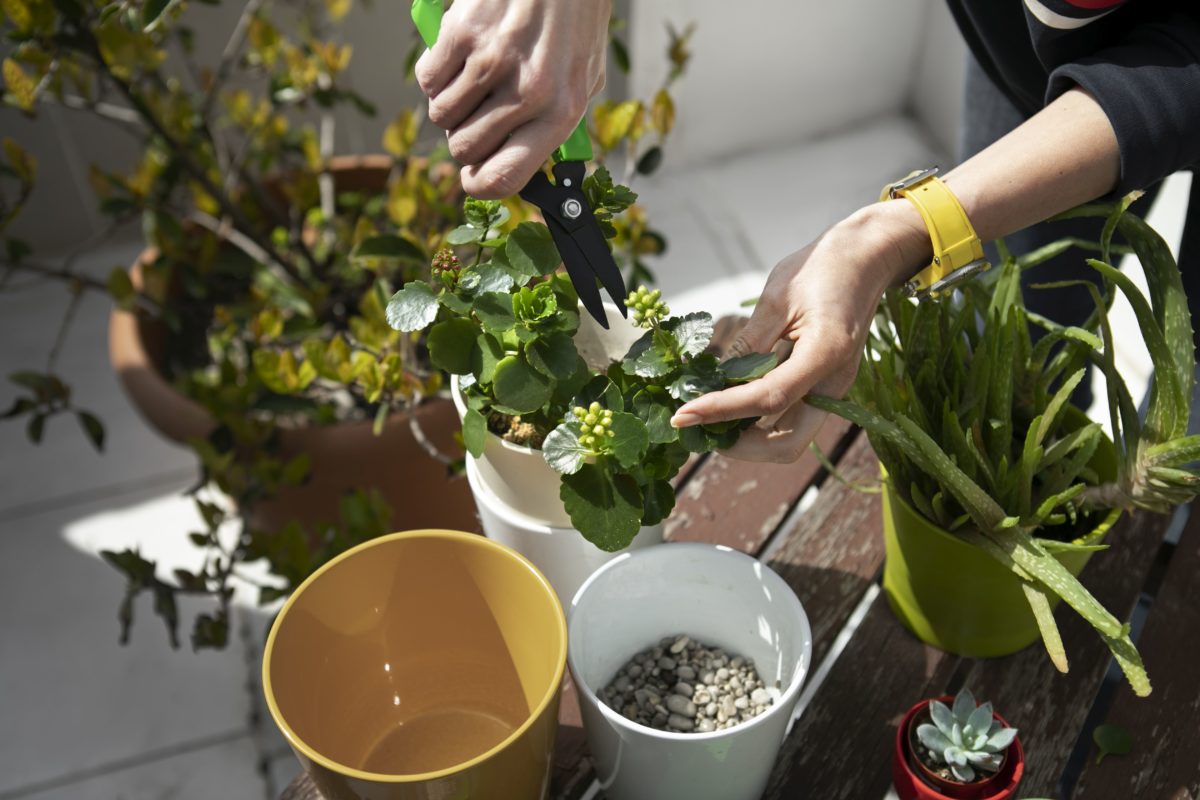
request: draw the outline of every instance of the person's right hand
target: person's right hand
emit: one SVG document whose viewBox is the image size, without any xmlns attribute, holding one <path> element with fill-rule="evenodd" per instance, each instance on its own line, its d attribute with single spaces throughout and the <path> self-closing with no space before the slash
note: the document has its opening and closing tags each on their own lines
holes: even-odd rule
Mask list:
<svg viewBox="0 0 1200 800">
<path fill-rule="evenodd" d="M 869 205 L 828 230 L 812 243 L 782 260 L 773 270 L 750 319 L 726 352 L 728 357 L 770 351 L 782 342 L 791 348 L 787 359 L 761 379 L 699 397 L 681 407 L 670 422 L 677 427 L 759 416 L 758 425 L 745 430 L 727 455 L 744 460 L 790 462 L 801 458 L 827 415 L 802 401 L 810 391 L 841 397 L 853 384 L 865 340 L 884 289 L 914 275 L 931 257 L 930 237 L 914 205 L 902 199 Z"/>
<path fill-rule="evenodd" d="M 462 166 L 462 186 L 469 195 L 483 199 L 501 198 L 518 192 L 557 146 L 564 142 L 585 113 L 589 99 L 603 88 L 611 0 L 457 0 L 446 10 L 437 42 L 416 64 L 416 78 L 429 100 L 429 119 L 447 132 L 451 154 Z"/>
</svg>

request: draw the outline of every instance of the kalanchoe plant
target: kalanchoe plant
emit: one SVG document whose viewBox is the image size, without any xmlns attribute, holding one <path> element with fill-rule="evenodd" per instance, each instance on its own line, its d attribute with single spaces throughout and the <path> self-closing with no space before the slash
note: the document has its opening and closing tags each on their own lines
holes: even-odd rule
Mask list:
<svg viewBox="0 0 1200 800">
<path fill-rule="evenodd" d="M 1007 727 L 994 718 L 991 702 L 978 705 L 971 691 L 964 687 L 955 697 L 951 708 L 938 700 L 929 701 L 929 710 L 933 723 L 925 723 L 918 726 L 916 732 L 919 742 L 926 750 L 917 757 L 928 756 L 928 764 L 947 768 L 958 782 L 971 783 L 980 777 L 996 773 L 1003 763 L 1004 755 L 1016 736 L 1018 729 Z"/>
<path fill-rule="evenodd" d="M 1113 508 L 1164 511 L 1195 496 L 1200 487 L 1200 474 L 1192 465 L 1200 456 L 1200 436 L 1186 436 L 1195 363 L 1190 318 L 1180 274 L 1167 245 L 1145 222 L 1126 211 L 1136 194 L 1113 206 L 1086 205 L 1064 215 L 1105 218 L 1100 243 L 1065 240 L 1016 258 L 1007 254 L 992 274 L 937 302 L 914 303 L 891 293 L 883 302 L 856 382 L 847 401 L 814 396 L 808 402 L 840 415 L 865 428 L 895 490 L 923 515 L 983 550 L 1018 575 L 1054 664 L 1065 673 L 1068 661 L 1053 617 L 1050 596 L 1061 597 L 1098 631 L 1139 696 L 1148 694 L 1151 686 L 1126 625 L 1113 616 L 1053 556 L 1054 552 L 1104 549 L 1096 544 L 1075 541 Z M 1025 310 L 1020 272 L 1072 247 L 1100 252 L 1101 258 L 1086 261 L 1103 277 L 1104 290 L 1081 280 L 1078 291 L 1091 292 L 1097 311 L 1083 327 L 1064 327 Z M 1130 300 L 1154 366 L 1144 423 L 1115 365 L 1113 333 L 1107 315 L 1114 285 Z M 1090 465 L 1103 436 L 1100 425 L 1080 422 L 1067 413 L 1071 393 L 1084 377 L 1087 363 L 1104 375 L 1117 456 L 1116 475 L 1099 475 Z M 1148 281 L 1150 300 L 1111 264 L 1113 251 L 1135 252 Z M 1030 322 L 1048 331 L 1035 345 L 1029 337 Z M 1119 249 L 1111 242 L 1116 232 L 1128 243 Z"/>
<path fill-rule="evenodd" d="M 467 407 L 463 420 L 463 438 L 469 453 L 482 456 L 489 431 L 524 445 L 540 448 L 548 464 L 562 475 L 560 496 L 573 525 L 599 548 L 613 552 L 629 545 L 641 526 L 658 523 L 668 515 L 676 502 L 670 481 L 690 454 L 730 446 L 749 420 L 678 429 L 669 425 L 676 408 L 699 395 L 760 377 L 775 365 L 774 355 L 751 354 L 722 362 L 706 350 L 714 331 L 712 317 L 702 312 L 672 318 L 657 292 L 640 287 L 628 297 L 634 320 L 646 330 L 620 362 L 590 366 L 579 354 L 573 336 L 579 328 L 578 297 L 567 275 L 556 272 L 561 261 L 545 225 L 528 221 L 506 231 L 507 211 L 497 202 L 466 201 L 468 229 L 455 239 L 474 242 L 470 267 L 443 270 L 430 282 L 411 280 L 388 302 L 388 320 L 402 332 L 422 332 L 433 365 L 459 376 Z M 602 167 L 585 180 L 584 190 L 603 213 L 620 214 L 636 197 L 624 187 L 614 186 Z M 444 253 L 440 262 L 452 266 L 457 260 Z"/>
</svg>

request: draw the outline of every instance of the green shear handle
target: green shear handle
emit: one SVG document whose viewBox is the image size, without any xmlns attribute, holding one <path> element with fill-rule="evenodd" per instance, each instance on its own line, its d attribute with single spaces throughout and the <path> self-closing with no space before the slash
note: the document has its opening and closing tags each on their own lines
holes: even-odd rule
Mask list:
<svg viewBox="0 0 1200 800">
<path fill-rule="evenodd" d="M 444 8 L 442 0 L 412 0 L 411 17 L 427 47 L 432 48 L 439 35 Z M 588 161 L 592 159 L 593 153 L 587 128 L 585 115 L 580 121 L 568 138 L 554 153 L 554 161 Z"/>
</svg>

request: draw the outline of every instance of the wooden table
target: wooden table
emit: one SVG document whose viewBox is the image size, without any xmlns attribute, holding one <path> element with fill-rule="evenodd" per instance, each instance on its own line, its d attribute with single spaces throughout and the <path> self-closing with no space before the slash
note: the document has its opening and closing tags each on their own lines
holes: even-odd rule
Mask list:
<svg viewBox="0 0 1200 800">
<path fill-rule="evenodd" d="M 879 588 L 884 551 L 878 494 L 858 492 L 828 475 L 811 454 L 790 465 L 749 464 L 714 455 L 694 461 L 680 476 L 677 507 L 666 530 L 669 541 L 702 541 L 729 545 L 769 563 L 795 590 L 809 615 L 814 637 L 813 669 L 806 681 L 819 684 L 782 747 L 765 797 L 786 800 L 882 800 L 891 787 L 891 748 L 899 718 L 914 702 L 969 686 L 1018 728 L 1028 758 L 1019 797 L 1089 800 L 1200 800 L 1200 512 L 1193 515 L 1175 544 L 1165 540 L 1170 517 L 1141 513 L 1124 517 L 1106 539 L 1113 547 L 1092 559 L 1081 579 L 1103 604 L 1121 619 L 1146 620 L 1135 633 L 1155 690 L 1148 699 L 1136 699 L 1119 676 L 1104 681 L 1111 661 L 1106 647 L 1090 627 L 1064 605 L 1056 614 L 1072 670 L 1066 676 L 1057 673 L 1039 644 L 1006 658 L 978 660 L 951 655 L 922 644 L 897 622 Z M 563 694 L 552 791 L 554 800 L 597 798 L 576 696 L 568 675 Z M 878 477 L 878 463 L 864 436 L 839 420 L 830 419 L 817 439 L 846 481 L 872 484 Z M 1110 756 L 1097 766 L 1090 731 L 1102 721 L 1120 724 L 1132 733 L 1134 751 L 1126 757 Z M 302 775 L 283 793 L 283 800 L 318 800 L 316 791 Z"/>
</svg>

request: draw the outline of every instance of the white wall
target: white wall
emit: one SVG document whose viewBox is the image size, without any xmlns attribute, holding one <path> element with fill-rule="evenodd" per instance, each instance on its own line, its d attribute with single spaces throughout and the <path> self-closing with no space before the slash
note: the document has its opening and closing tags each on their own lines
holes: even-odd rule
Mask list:
<svg viewBox="0 0 1200 800">
<path fill-rule="evenodd" d="M 856 122 L 906 109 L 919 47 L 933 0 L 742 0 L 633 0 L 630 41 L 634 70 L 630 86 L 637 97 L 647 94 L 662 78 L 663 26 L 669 21 L 681 28 L 690 22 L 696 22 L 691 69 L 678 88 L 678 134 L 671 144 L 670 166 L 793 143 L 844 128 Z"/>
</svg>

